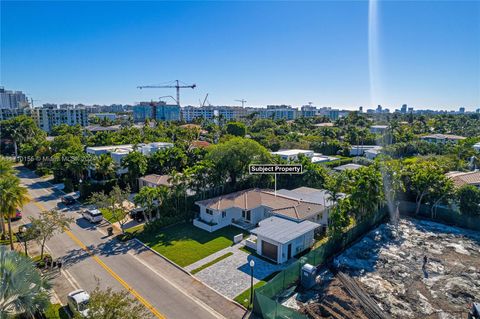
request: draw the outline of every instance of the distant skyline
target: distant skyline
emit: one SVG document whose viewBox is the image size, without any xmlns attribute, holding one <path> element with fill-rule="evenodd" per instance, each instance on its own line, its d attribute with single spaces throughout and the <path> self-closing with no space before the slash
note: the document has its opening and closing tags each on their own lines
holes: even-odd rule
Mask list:
<svg viewBox="0 0 480 319">
<path fill-rule="evenodd" d="M 157 100 L 160 96 L 175 95 L 175 89 L 136 89 L 138 85 L 162 84 L 177 79 L 189 84 L 198 84 L 196 89 L 181 90 L 181 105 L 197 105 L 209 92 L 209 102 L 214 105 L 239 105 L 238 99 L 247 99 L 246 106 L 264 106 L 268 104 L 287 104 L 297 107 L 311 102 L 315 105 L 349 109 L 374 108 L 379 104 L 392 110 L 406 103 L 409 107 L 456 110 L 461 106 L 471 111 L 480 107 L 480 1 L 372 1 L 264 2 L 129 2 L 125 1 L 45 2 L 1 1 L 0 64 L 0 85 L 8 89 L 25 91 L 36 103 L 131 104 L 142 101 Z"/>
</svg>

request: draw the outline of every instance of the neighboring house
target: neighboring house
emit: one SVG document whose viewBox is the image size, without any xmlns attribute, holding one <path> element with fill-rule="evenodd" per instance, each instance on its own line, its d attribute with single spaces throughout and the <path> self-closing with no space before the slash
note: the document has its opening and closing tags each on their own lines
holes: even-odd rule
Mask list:
<svg viewBox="0 0 480 319">
<path fill-rule="evenodd" d="M 119 175 L 124 174 L 129 170 L 121 167 L 121 163 L 122 159 L 128 155 L 132 151 L 136 150 L 140 152 L 144 155 L 148 156 L 152 154 L 157 151 L 173 147 L 173 143 L 157 142 L 144 144 L 144 143 L 134 145 L 134 144 L 117 145 L 109 146 L 105 146 L 87 147 L 85 151 L 89 154 L 96 156 L 100 156 L 102 154 L 109 154 L 118 166 L 117 173 Z"/>
<path fill-rule="evenodd" d="M 446 173 L 446 176 L 451 179 L 456 187 L 461 187 L 465 185 L 470 185 L 475 186 L 480 189 L 480 171 L 462 172 L 454 171 Z"/>
<path fill-rule="evenodd" d="M 328 156 L 326 156 L 319 153 L 315 153 L 314 151 L 310 150 L 293 149 L 291 150 L 282 150 L 270 153 L 273 155 L 279 156 L 282 159 L 290 162 L 291 161 L 298 161 L 300 155 L 310 158 L 312 163 L 316 163 L 333 161 L 338 159 L 339 158 Z"/>
<path fill-rule="evenodd" d="M 462 140 L 466 139 L 466 137 L 454 135 L 446 134 L 430 134 L 432 135 L 428 135 L 420 137 L 422 140 L 433 143 L 443 143 L 441 144 L 448 142 L 456 143 L 460 140 Z"/>
<path fill-rule="evenodd" d="M 372 148 L 364 151 L 364 154 L 366 158 L 372 160 L 376 158 L 376 157 L 382 153 L 382 149 L 384 149 L 380 146 L 376 148 Z"/>
<path fill-rule="evenodd" d="M 382 147 L 377 145 L 351 145 L 350 148 L 350 156 L 364 156 L 366 151 L 377 150 L 381 150 Z"/>
<path fill-rule="evenodd" d="M 374 134 L 382 134 L 382 135 L 386 133 L 388 129 L 388 125 L 373 125 L 371 126 L 370 127 L 370 132 Z"/>
<path fill-rule="evenodd" d="M 351 170 L 355 170 L 365 166 L 357 164 L 351 163 L 343 165 L 342 165 L 332 168 L 337 171 Z"/>
<path fill-rule="evenodd" d="M 475 144 L 474 143 L 473 148 L 478 152 L 480 152 L 480 142 Z"/>
<path fill-rule="evenodd" d="M 164 186 L 171 187 L 172 185 L 170 181 L 171 177 L 170 175 L 163 175 L 151 174 L 138 178 L 139 184 L 139 190 L 143 187 L 153 187 Z"/>
<path fill-rule="evenodd" d="M 259 226 L 250 232 L 256 235 L 257 239 L 256 244 L 256 252 L 261 255 L 277 263 L 284 263 L 294 256 L 311 247 L 314 243 L 314 231 L 321 225 L 308 221 L 297 222 L 278 217 L 270 217 L 259 222 Z"/>
<path fill-rule="evenodd" d="M 315 124 L 312 126 L 319 127 L 334 127 L 334 123 L 326 122 L 327 123 L 321 123 Z"/>
<path fill-rule="evenodd" d="M 200 148 L 206 148 L 210 146 L 211 144 L 209 142 L 200 140 L 195 140 L 190 143 L 189 149 Z"/>
</svg>

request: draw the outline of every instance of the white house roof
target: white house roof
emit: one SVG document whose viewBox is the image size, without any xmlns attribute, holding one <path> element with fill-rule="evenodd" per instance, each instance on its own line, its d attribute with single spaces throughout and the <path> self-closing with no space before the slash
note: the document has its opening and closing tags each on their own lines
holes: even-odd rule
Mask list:
<svg viewBox="0 0 480 319">
<path fill-rule="evenodd" d="M 308 221 L 303 221 L 299 223 L 293 221 L 278 217 L 273 216 L 259 222 L 259 226 L 250 232 L 281 244 L 285 244 L 321 226 L 320 224 L 315 223 Z"/>
<path fill-rule="evenodd" d="M 270 153 L 274 155 L 285 156 L 290 156 L 294 155 L 303 154 L 313 153 L 314 152 L 310 150 L 293 149 L 289 150 L 282 150 L 275 152 Z"/>
<path fill-rule="evenodd" d="M 301 187 L 291 190 L 282 189 L 277 191 L 277 194 L 282 195 L 299 200 L 300 201 L 305 201 L 321 205 L 328 207 L 333 205 L 335 203 L 331 199 L 331 197 L 326 190 L 318 189 L 307 187 Z"/>
</svg>

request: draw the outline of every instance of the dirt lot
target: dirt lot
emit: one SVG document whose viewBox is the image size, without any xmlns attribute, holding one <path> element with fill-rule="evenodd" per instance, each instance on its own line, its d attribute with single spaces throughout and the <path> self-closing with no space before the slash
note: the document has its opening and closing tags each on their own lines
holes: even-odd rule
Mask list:
<svg viewBox="0 0 480 319">
<path fill-rule="evenodd" d="M 480 301 L 480 233 L 426 221 L 403 219 L 396 228 L 386 224 L 380 226 L 366 235 L 357 243 L 347 250 L 334 261 L 336 267 L 352 277 L 357 284 L 364 290 L 387 315 L 394 318 L 466 318 L 469 305 L 475 300 Z M 324 270 L 318 278 L 319 284 L 309 291 L 294 294 L 283 304 L 297 309 L 315 318 L 363 318 L 368 316 L 356 298 L 346 290 L 343 284 L 331 272 Z M 424 267 L 424 256 L 428 257 Z"/>
</svg>

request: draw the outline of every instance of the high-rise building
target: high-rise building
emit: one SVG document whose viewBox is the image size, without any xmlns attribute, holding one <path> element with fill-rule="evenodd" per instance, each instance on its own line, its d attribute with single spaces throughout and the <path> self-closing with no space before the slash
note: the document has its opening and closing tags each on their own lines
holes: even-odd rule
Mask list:
<svg viewBox="0 0 480 319">
<path fill-rule="evenodd" d="M 62 124 L 66 124 L 72 126 L 77 124 L 83 127 L 88 125 L 88 116 L 87 111 L 84 107 L 71 105 L 72 104 L 63 104 L 59 106 L 55 104 L 45 104 L 41 107 L 31 109 L 31 114 L 34 119 L 42 130 L 49 132 L 56 126 Z"/>
<path fill-rule="evenodd" d="M 24 93 L 20 91 L 13 91 L 5 90 L 4 87 L 0 87 L 0 109 L 11 109 L 27 107 L 28 106 L 28 102 L 26 97 Z"/>
<path fill-rule="evenodd" d="M 402 114 L 406 114 L 407 112 L 407 104 L 403 104 L 401 108 L 401 112 Z"/>
<path fill-rule="evenodd" d="M 465 114 L 465 107 L 460 107 L 459 109 L 459 113 L 463 114 L 464 112 Z"/>
<path fill-rule="evenodd" d="M 296 119 L 298 114 L 298 109 L 292 107 L 287 105 L 268 105 L 266 109 L 264 108 L 260 109 L 259 114 L 260 118 L 270 119 L 277 120 L 279 119 L 292 120 Z"/>
<path fill-rule="evenodd" d="M 180 121 L 180 107 L 177 105 L 171 105 L 161 101 L 159 102 L 143 102 L 133 107 L 133 116 L 135 122 L 142 122 L 148 119 L 152 119 L 158 121 Z"/>
</svg>

